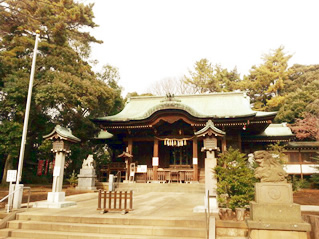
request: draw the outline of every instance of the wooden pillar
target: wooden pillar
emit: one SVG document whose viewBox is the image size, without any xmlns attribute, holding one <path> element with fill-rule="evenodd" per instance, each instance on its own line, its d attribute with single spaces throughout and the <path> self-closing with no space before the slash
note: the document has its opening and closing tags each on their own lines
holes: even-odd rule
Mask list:
<svg viewBox="0 0 319 239">
<path fill-rule="evenodd" d="M 193 168 L 194 172 L 193 177 L 193 181 L 198 181 L 198 147 L 197 138 L 193 138 Z"/>
<path fill-rule="evenodd" d="M 125 179 L 128 181 L 129 179 L 130 169 L 130 165 L 132 161 L 132 158 L 126 158 L 126 165 L 127 167 Z M 133 141 L 130 137 L 130 139 L 128 139 L 128 144 L 127 151 L 128 153 L 134 155 L 132 154 L 133 146 Z"/>
<path fill-rule="evenodd" d="M 157 181 L 157 172 L 159 164 L 159 159 L 158 155 L 159 149 L 159 143 L 158 139 L 154 139 L 153 157 L 152 159 L 153 173 L 153 180 L 156 181 Z"/>
<path fill-rule="evenodd" d="M 222 152 L 225 152 L 227 150 L 226 137 L 225 135 L 222 139 Z"/>
<path fill-rule="evenodd" d="M 132 150 L 133 148 L 133 139 L 131 138 L 129 139 L 128 140 L 128 153 L 133 154 Z"/>
<path fill-rule="evenodd" d="M 298 156 L 300 167 L 300 172 L 301 180 L 303 180 L 303 176 L 302 163 L 303 163 L 302 160 L 301 153 L 301 149 L 299 149 Z"/>
</svg>

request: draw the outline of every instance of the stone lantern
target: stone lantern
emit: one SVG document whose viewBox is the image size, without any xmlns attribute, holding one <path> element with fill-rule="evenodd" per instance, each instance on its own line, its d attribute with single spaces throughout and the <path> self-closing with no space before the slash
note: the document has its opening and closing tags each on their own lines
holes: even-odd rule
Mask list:
<svg viewBox="0 0 319 239">
<path fill-rule="evenodd" d="M 51 133 L 43 137 L 44 139 L 48 139 L 53 141 L 53 147 L 51 150 L 55 155 L 55 163 L 53 171 L 53 177 L 52 192 L 48 192 L 47 202 L 41 203 L 36 203 L 35 207 L 43 207 L 60 208 L 76 204 L 72 202 L 65 202 L 65 192 L 62 192 L 63 178 L 64 174 L 65 158 L 66 154 L 71 153 L 70 147 L 71 143 L 77 143 L 81 141 L 81 140 L 73 135 L 70 129 L 57 125 Z"/>
<path fill-rule="evenodd" d="M 215 127 L 213 122 L 210 120 L 208 120 L 204 128 L 194 133 L 199 138 L 203 138 L 203 146 L 202 151 L 206 151 L 205 166 L 205 191 L 209 190 L 209 196 L 212 196 L 210 203 L 212 206 L 213 211 L 217 211 L 218 207 L 216 198 L 217 194 L 216 192 L 217 188 L 217 180 L 215 177 L 213 169 L 217 166 L 217 160 L 215 156 L 215 151 L 219 151 L 217 142 L 218 137 L 225 137 L 225 132 Z"/>
<path fill-rule="evenodd" d="M 125 161 L 126 169 L 125 182 L 129 182 L 130 170 L 131 163 L 132 161 L 133 155 L 128 152 L 123 152 L 122 154 L 118 155 L 118 158 L 123 158 Z"/>
</svg>

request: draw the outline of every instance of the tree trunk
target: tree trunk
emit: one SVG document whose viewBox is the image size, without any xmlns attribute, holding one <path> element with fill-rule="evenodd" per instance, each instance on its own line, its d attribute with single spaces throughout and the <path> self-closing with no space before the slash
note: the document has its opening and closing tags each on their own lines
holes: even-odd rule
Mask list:
<svg viewBox="0 0 319 239">
<path fill-rule="evenodd" d="M 7 170 L 13 169 L 12 168 L 12 157 L 10 153 L 7 156 L 5 163 L 5 165 L 3 171 L 3 176 L 2 178 L 1 185 L 5 185 L 6 184 Z"/>
</svg>

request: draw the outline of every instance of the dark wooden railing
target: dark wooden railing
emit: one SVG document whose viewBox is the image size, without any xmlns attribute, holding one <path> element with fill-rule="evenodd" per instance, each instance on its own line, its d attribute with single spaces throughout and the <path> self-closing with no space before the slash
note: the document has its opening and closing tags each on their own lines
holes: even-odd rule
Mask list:
<svg viewBox="0 0 319 239">
<path fill-rule="evenodd" d="M 111 211 L 121 211 L 125 213 L 127 213 L 132 210 L 133 210 L 133 191 L 109 191 L 105 191 L 99 190 L 98 195 L 98 206 L 97 210 L 101 210 L 101 213 L 105 213 Z"/>
</svg>

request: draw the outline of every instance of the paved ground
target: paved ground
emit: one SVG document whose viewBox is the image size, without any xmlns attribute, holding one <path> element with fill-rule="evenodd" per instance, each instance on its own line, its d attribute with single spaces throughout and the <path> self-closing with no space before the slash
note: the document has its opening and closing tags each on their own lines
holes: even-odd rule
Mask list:
<svg viewBox="0 0 319 239">
<path fill-rule="evenodd" d="M 31 208 L 26 212 L 29 214 L 37 214 L 57 216 L 59 215 L 93 217 L 122 217 L 163 218 L 178 219 L 187 218 L 191 218 L 195 220 L 205 220 L 205 213 L 194 213 L 192 208 L 204 204 L 204 198 L 203 194 L 197 193 L 188 194 L 190 193 L 162 192 L 149 192 L 147 193 L 135 193 L 134 195 L 133 208 L 134 210 L 125 215 L 118 212 L 111 212 L 103 214 L 96 210 L 97 208 L 97 193 L 89 193 L 70 196 L 66 197 L 66 201 L 75 201 L 78 205 L 60 209 Z"/>
<path fill-rule="evenodd" d="M 133 206 L 134 210 L 124 216 L 117 212 L 101 214 L 96 210 L 97 206 L 97 193 L 87 193 L 68 196 L 65 200 L 69 201 L 73 201 L 77 202 L 77 205 L 66 208 L 58 209 L 46 209 L 32 208 L 28 210 L 28 213 L 36 214 L 80 216 L 109 217 L 109 216 L 116 217 L 148 217 L 163 218 L 167 217 L 174 218 L 188 218 L 190 217 L 194 219 L 203 220 L 205 217 L 204 213 L 193 213 L 193 208 L 204 204 L 204 195 L 200 193 L 162 192 L 152 192 L 144 193 L 134 192 L 134 201 Z M 301 208 L 304 213 L 309 214 L 310 211 L 314 214 L 319 214 L 319 207 L 309 201 L 309 198 L 318 203 L 319 190 L 311 190 L 311 195 L 308 191 L 302 191 L 294 195 L 294 199 L 297 203 L 304 202 L 310 203 L 313 205 L 302 205 Z"/>
</svg>

